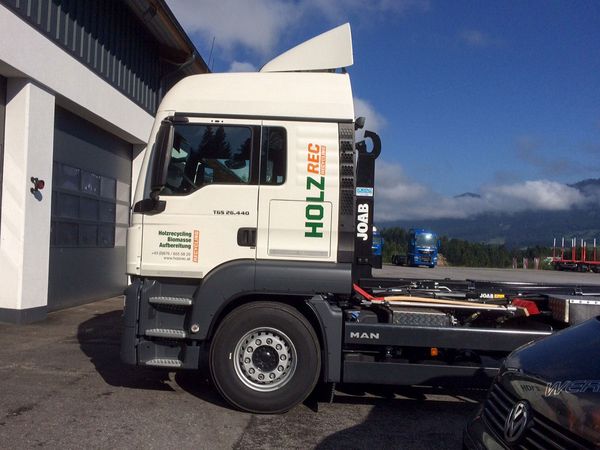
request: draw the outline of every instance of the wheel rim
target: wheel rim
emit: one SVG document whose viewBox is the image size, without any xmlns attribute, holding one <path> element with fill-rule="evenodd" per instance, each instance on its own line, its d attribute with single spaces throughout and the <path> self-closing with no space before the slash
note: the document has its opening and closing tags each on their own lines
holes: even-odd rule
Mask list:
<svg viewBox="0 0 600 450">
<path fill-rule="evenodd" d="M 235 358 L 234 363 L 236 375 L 246 386 L 256 391 L 267 392 L 281 388 L 292 378 L 296 370 L 297 358 L 296 350 L 292 342 L 286 334 L 274 328 L 263 327 L 254 329 L 245 334 L 238 342 L 234 351 Z"/>
</svg>

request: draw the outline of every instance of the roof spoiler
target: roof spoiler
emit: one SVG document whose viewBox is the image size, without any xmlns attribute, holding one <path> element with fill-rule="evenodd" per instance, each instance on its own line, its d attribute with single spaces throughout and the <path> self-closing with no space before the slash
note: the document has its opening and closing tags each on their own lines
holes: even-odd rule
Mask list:
<svg viewBox="0 0 600 450">
<path fill-rule="evenodd" d="M 353 64 L 353 56 L 351 30 L 349 22 L 335 28 L 302 43 L 280 55 L 269 62 L 261 68 L 260 72 L 282 72 L 305 71 L 326 71 L 349 67 Z"/>
</svg>

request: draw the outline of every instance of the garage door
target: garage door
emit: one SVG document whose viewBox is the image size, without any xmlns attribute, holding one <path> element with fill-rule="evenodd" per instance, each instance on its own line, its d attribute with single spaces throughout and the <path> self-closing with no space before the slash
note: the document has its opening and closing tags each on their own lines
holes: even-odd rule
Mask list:
<svg viewBox="0 0 600 450">
<path fill-rule="evenodd" d="M 125 264 L 126 231 L 129 218 L 129 207 L 132 147 L 128 143 L 63 109 L 57 107 L 55 122 L 54 153 L 53 173 L 48 308 L 54 310 L 121 294 L 126 285 Z"/>
</svg>

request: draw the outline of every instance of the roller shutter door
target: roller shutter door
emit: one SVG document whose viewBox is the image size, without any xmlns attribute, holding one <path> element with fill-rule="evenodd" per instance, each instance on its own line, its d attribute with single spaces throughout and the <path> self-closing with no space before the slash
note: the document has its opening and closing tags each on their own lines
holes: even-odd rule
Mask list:
<svg viewBox="0 0 600 450">
<path fill-rule="evenodd" d="M 129 210 L 132 145 L 61 108 L 56 109 L 54 146 L 48 307 L 51 311 L 121 294 L 126 284 L 125 266 L 126 250 L 126 230 L 129 218 Z"/>
</svg>

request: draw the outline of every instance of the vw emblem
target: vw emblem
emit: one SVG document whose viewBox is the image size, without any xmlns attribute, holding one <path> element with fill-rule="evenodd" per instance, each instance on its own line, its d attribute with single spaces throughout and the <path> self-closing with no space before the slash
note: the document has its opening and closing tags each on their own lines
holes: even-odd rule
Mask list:
<svg viewBox="0 0 600 450">
<path fill-rule="evenodd" d="M 510 443 L 514 443 L 522 437 L 531 419 L 531 409 L 529 404 L 527 401 L 521 400 L 514 405 L 507 416 L 504 427 L 504 438 Z"/>
</svg>

